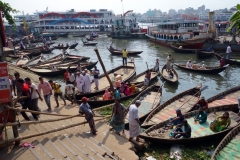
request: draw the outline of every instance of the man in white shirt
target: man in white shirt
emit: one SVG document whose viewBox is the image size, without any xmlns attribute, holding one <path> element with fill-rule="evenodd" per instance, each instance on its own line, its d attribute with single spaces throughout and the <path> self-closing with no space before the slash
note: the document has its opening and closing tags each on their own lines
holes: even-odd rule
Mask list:
<svg viewBox="0 0 240 160">
<path fill-rule="evenodd" d="M 129 109 L 129 130 L 130 136 L 129 141 L 131 141 L 134 137 L 138 137 L 136 139 L 136 141 L 139 141 L 140 127 L 140 123 L 138 113 L 138 108 L 141 104 L 140 100 L 138 100 L 134 103 L 136 104 L 131 105 Z"/>
<path fill-rule="evenodd" d="M 43 100 L 40 94 L 39 94 L 37 86 L 33 83 L 32 83 L 30 78 L 25 78 L 25 83 L 29 85 L 29 88 L 31 88 L 30 94 L 31 96 L 31 106 L 32 110 L 37 111 L 41 111 L 38 106 L 38 100 L 39 98 L 42 102 Z"/>
<path fill-rule="evenodd" d="M 75 76 L 73 72 L 70 72 L 69 76 L 69 80 L 70 84 L 75 84 Z"/>
<path fill-rule="evenodd" d="M 84 78 L 82 74 L 79 73 L 81 72 L 77 72 L 77 74 L 75 84 L 77 87 L 80 93 L 84 92 L 83 91 L 84 82 Z"/>
<path fill-rule="evenodd" d="M 200 68 L 202 69 L 206 69 L 206 66 L 204 61 L 202 61 L 202 64 Z"/>
<path fill-rule="evenodd" d="M 190 59 L 186 64 L 186 68 L 192 68 L 192 63 Z"/>
<path fill-rule="evenodd" d="M 85 93 L 90 93 L 91 91 L 91 81 L 92 83 L 91 77 L 87 72 L 86 68 L 84 72 L 83 70 L 83 74 L 82 72 L 84 79 L 84 89 Z"/>
<path fill-rule="evenodd" d="M 230 59 L 231 53 L 232 52 L 231 47 L 229 44 L 226 51 L 227 55 L 226 59 Z"/>
<path fill-rule="evenodd" d="M 74 90 L 75 88 L 73 84 L 69 83 L 65 86 L 65 92 L 66 96 L 70 99 L 71 103 L 72 105 L 75 99 Z"/>
</svg>

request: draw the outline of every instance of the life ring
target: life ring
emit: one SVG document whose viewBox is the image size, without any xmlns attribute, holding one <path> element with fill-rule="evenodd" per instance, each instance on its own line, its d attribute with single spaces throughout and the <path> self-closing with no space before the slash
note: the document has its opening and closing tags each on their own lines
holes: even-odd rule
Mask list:
<svg viewBox="0 0 240 160">
<path fill-rule="evenodd" d="M 120 32 L 117 32 L 117 35 L 120 36 Z"/>
</svg>

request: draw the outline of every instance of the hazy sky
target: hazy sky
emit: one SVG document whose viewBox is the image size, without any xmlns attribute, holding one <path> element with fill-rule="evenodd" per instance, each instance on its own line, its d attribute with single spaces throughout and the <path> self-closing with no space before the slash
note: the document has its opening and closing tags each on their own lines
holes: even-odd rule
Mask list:
<svg viewBox="0 0 240 160">
<path fill-rule="evenodd" d="M 49 11 L 64 11 L 72 9 L 79 11 L 88 11 L 91 9 L 106 9 L 113 10 L 115 14 L 119 14 L 123 13 L 121 0 L 1 0 L 8 3 L 14 8 L 22 12 L 32 14 L 37 10 L 40 11 L 46 10 L 47 6 Z M 170 9 L 184 9 L 192 6 L 195 10 L 198 6 L 204 5 L 211 10 L 223 8 L 230 8 L 234 6 L 240 2 L 239 0 L 123 0 L 123 7 L 124 11 L 130 10 L 134 10 L 134 12 L 141 13 L 145 13 L 149 9 L 161 9 L 164 13 Z"/>
</svg>

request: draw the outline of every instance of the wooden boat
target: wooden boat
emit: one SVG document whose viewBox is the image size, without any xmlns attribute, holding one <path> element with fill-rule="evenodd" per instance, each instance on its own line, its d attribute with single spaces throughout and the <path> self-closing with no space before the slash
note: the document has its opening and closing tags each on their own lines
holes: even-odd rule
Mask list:
<svg viewBox="0 0 240 160">
<path fill-rule="evenodd" d="M 213 154 L 212 155 L 211 160 L 220 160 L 220 159 L 224 160 L 228 160 L 240 159 L 239 147 L 240 145 L 240 125 L 238 125 L 227 134 L 218 145 Z"/>
<path fill-rule="evenodd" d="M 145 70 L 145 71 L 135 76 L 131 81 L 131 83 L 134 83 L 136 85 L 140 83 L 144 82 L 145 78 L 145 74 L 147 70 Z M 153 80 L 157 79 L 158 73 L 153 71 L 153 68 L 149 69 L 151 71 L 151 75 L 150 84 Z"/>
<path fill-rule="evenodd" d="M 200 69 L 202 68 L 197 69 L 189 68 L 186 67 L 186 64 L 178 64 L 174 63 L 174 65 L 175 65 L 179 68 L 193 72 L 206 73 L 210 74 L 214 74 L 214 73 L 216 74 L 221 72 L 228 68 L 229 65 L 227 65 L 223 67 L 218 66 L 210 67 L 206 66 L 206 69 Z"/>
<path fill-rule="evenodd" d="M 77 64 L 71 64 L 70 66 L 66 65 L 60 65 L 62 64 L 56 66 L 59 68 L 64 69 L 69 69 L 69 70 L 74 72 L 75 70 L 76 72 Z M 97 61 L 95 62 L 89 62 L 81 63 L 81 66 L 86 68 L 86 69 L 90 70 L 95 66 L 97 66 L 95 65 L 99 62 Z"/>
<path fill-rule="evenodd" d="M 107 48 L 111 54 L 116 55 L 122 55 L 122 50 L 112 49 L 111 49 L 107 47 Z M 128 55 L 137 55 L 142 53 L 144 51 L 128 51 Z"/>
<path fill-rule="evenodd" d="M 78 63 L 82 60 L 77 59 L 73 60 L 66 60 L 64 59 L 60 61 L 49 62 L 44 64 L 39 63 L 41 64 L 34 66 L 37 67 L 48 67 L 52 65 L 55 65 L 56 67 L 60 65 L 60 66 L 64 66 L 62 65 L 66 66 L 73 65 Z"/>
<path fill-rule="evenodd" d="M 213 56 L 215 52 L 213 50 L 211 51 L 206 51 L 196 50 L 197 57 L 200 58 L 209 58 Z"/>
<path fill-rule="evenodd" d="M 218 106 L 228 106 L 228 109 L 231 110 L 237 110 L 238 108 L 238 100 L 240 93 L 240 86 L 236 86 L 238 87 L 234 87 L 218 94 L 208 99 L 207 100 L 209 109 L 210 108 Z"/>
<path fill-rule="evenodd" d="M 41 61 L 43 59 L 43 55 L 38 55 L 40 56 L 35 57 L 30 60 L 24 65 L 23 64 L 22 68 L 27 68 L 27 66 L 34 65 L 38 63 L 40 59 Z"/>
<path fill-rule="evenodd" d="M 20 67 L 26 64 L 30 59 L 27 55 L 22 55 L 21 57 L 17 59 L 16 64 L 19 68 Z"/>
<path fill-rule="evenodd" d="M 7 54 L 7 57 L 9 57 L 17 59 L 24 55 L 30 56 L 30 58 L 32 54 L 35 54 L 33 53 L 19 52 L 16 54 Z"/>
<path fill-rule="evenodd" d="M 207 122 L 203 123 L 204 124 L 195 123 L 193 118 L 198 112 L 199 111 L 194 111 L 184 114 L 185 119 L 186 119 L 191 127 L 192 131 L 191 134 L 191 138 L 180 138 L 178 139 L 172 138 L 168 135 L 174 130 L 172 129 L 166 129 L 165 126 L 169 123 L 169 119 L 162 122 L 158 123 L 144 131 L 144 132 L 140 134 L 140 137 L 146 140 L 157 143 L 174 144 L 184 144 L 189 143 L 206 142 L 210 140 L 218 139 L 224 135 L 225 135 L 238 124 L 239 119 L 237 113 L 230 111 L 229 112 L 229 115 L 231 119 L 231 125 L 226 129 L 222 131 L 218 132 L 213 132 L 210 128 L 210 123 L 214 121 L 218 116 L 223 115 L 224 111 L 229 111 L 225 109 L 221 107 L 217 107 L 215 108 L 211 108 L 207 111 L 208 115 Z"/>
<path fill-rule="evenodd" d="M 232 55 L 231 53 L 231 59 L 226 59 L 226 54 L 222 54 L 220 55 L 216 53 L 215 54 L 215 55 L 219 60 L 223 57 L 225 61 L 225 64 L 236 65 L 240 65 L 240 57 L 234 57 L 233 53 Z"/>
<path fill-rule="evenodd" d="M 90 59 L 90 57 L 81 56 L 69 54 L 64 54 L 66 55 L 65 59 L 68 60 L 81 59 L 81 61 L 85 61 Z"/>
<path fill-rule="evenodd" d="M 175 113 L 175 110 L 181 107 L 182 113 L 183 114 L 184 114 L 190 111 L 198 101 L 201 94 L 201 90 L 202 84 L 199 84 L 199 85 L 183 92 L 178 94 L 175 96 L 169 99 L 165 102 L 162 104 L 158 106 L 153 110 L 151 112 L 147 117 L 142 125 L 142 127 L 148 127 L 162 122 L 168 120 L 168 119 L 173 117 Z"/>
<path fill-rule="evenodd" d="M 86 42 L 82 40 L 83 44 L 87 46 L 94 46 L 98 44 L 97 42 Z"/>
<path fill-rule="evenodd" d="M 43 68 L 32 67 L 28 67 L 29 70 L 39 75 L 44 76 L 50 77 L 55 76 L 63 76 L 64 72 L 65 74 L 66 69 L 57 69 L 57 71 L 52 71 L 51 69 Z"/>
<path fill-rule="evenodd" d="M 84 34 L 80 35 L 73 35 L 73 37 L 85 37 L 86 35 L 87 34 Z"/>
<path fill-rule="evenodd" d="M 68 37 L 68 33 L 69 35 L 68 31 L 67 33 L 59 33 L 58 36 L 61 37 Z"/>
<path fill-rule="evenodd" d="M 187 49 L 181 48 L 171 45 L 170 44 L 170 48 L 175 52 L 180 53 L 190 53 L 194 54 L 195 53 L 197 49 Z M 200 50 L 201 52 L 201 49 Z M 203 49 L 202 48 L 202 50 L 203 50 Z"/>
<path fill-rule="evenodd" d="M 79 44 L 77 43 L 73 44 L 68 48 L 71 49 L 75 49 L 75 47 Z"/>
<path fill-rule="evenodd" d="M 60 54 L 58 55 L 53 57 L 49 59 L 42 63 L 38 64 L 28 65 L 29 66 L 39 66 L 47 64 L 49 64 L 49 65 L 54 62 L 60 62 L 64 59 L 63 58 L 62 54 Z"/>
<path fill-rule="evenodd" d="M 96 38 L 91 38 L 93 39 L 85 37 L 87 40 L 88 41 L 94 41 L 95 39 Z"/>
<path fill-rule="evenodd" d="M 41 53 L 46 53 L 44 54 L 49 53 L 50 53 L 55 49 L 53 48 L 49 48 L 51 49 L 47 49 L 41 50 Z"/>
<path fill-rule="evenodd" d="M 170 78 L 168 72 L 166 70 L 166 65 L 164 65 L 161 71 L 162 78 L 168 82 L 169 82 L 173 83 L 178 82 L 179 76 L 178 78 L 178 74 L 174 68 L 172 66 L 172 69 L 171 69 L 173 73 L 173 78 Z"/>
<path fill-rule="evenodd" d="M 83 97 L 90 97 L 97 96 L 101 94 L 103 95 L 106 89 L 110 87 L 109 83 L 104 73 L 99 76 L 99 90 L 95 90 L 95 86 L 94 82 L 92 82 L 91 89 L 91 93 L 82 93 L 84 94 L 77 93 L 76 95 L 76 99 L 79 100 Z M 118 74 L 122 75 L 122 81 L 125 82 L 126 82 L 133 78 L 136 73 L 136 70 L 134 65 L 127 64 L 129 65 L 125 66 L 119 66 L 107 72 L 110 78 L 111 77 L 112 77 L 114 72 L 118 73 Z"/>
<path fill-rule="evenodd" d="M 140 121 L 141 121 L 154 109 L 158 106 L 159 106 L 162 99 L 162 87 L 156 84 L 155 84 L 153 85 L 152 85 L 143 90 L 140 94 L 136 96 L 128 107 L 128 110 L 131 104 L 135 104 L 135 103 L 137 100 L 141 100 L 141 104 L 138 108 L 138 113 Z M 125 124 L 128 123 L 128 119 L 129 115 L 127 112 L 127 115 L 125 119 Z"/>
<path fill-rule="evenodd" d="M 53 48 L 58 49 L 68 49 L 70 47 L 68 46 L 53 46 Z"/>
</svg>

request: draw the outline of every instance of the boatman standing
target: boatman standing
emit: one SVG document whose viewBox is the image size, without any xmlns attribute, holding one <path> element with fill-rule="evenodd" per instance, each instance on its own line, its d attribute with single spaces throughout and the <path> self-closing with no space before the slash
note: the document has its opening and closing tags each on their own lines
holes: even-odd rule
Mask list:
<svg viewBox="0 0 240 160">
<path fill-rule="evenodd" d="M 114 42 L 112 41 L 111 40 L 110 49 L 114 49 L 113 44 L 114 46 Z"/>
<path fill-rule="evenodd" d="M 126 64 L 127 65 L 128 50 L 127 52 L 126 47 L 122 52 L 123 65 Z"/>
<path fill-rule="evenodd" d="M 226 59 L 230 59 L 231 54 L 232 50 L 231 49 L 231 45 L 228 45 L 227 50 L 226 51 L 227 55 Z"/>
</svg>

